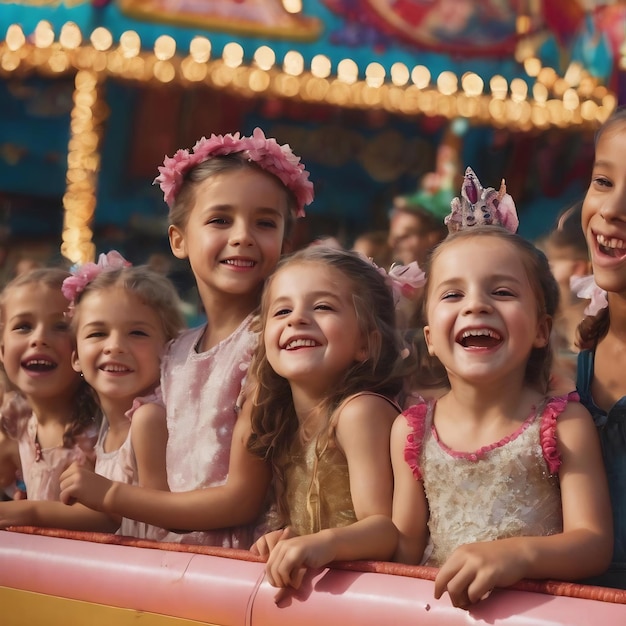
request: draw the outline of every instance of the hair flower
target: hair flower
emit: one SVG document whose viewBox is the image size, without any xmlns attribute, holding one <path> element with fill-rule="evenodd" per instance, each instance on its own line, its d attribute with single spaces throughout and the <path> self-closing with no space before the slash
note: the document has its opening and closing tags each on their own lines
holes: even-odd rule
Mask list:
<svg viewBox="0 0 626 626">
<path fill-rule="evenodd" d="M 300 158 L 294 154 L 288 144 L 281 145 L 273 138 L 266 138 L 262 129 L 256 127 L 250 137 L 241 137 L 239 133 L 219 135 L 212 134 L 209 138 L 203 137 L 194 145 L 191 151 L 180 149 L 171 157 L 165 157 L 163 165 L 158 167 L 159 175 L 152 184 L 159 184 L 164 194 L 164 200 L 171 208 L 183 183 L 185 176 L 189 170 L 213 157 L 237 153 L 243 153 L 247 159 L 278 178 L 295 196 L 297 203 L 296 218 L 305 216 L 304 206 L 310 204 L 314 197 L 313 185 L 309 178 L 309 173 L 301 162 Z"/>
<path fill-rule="evenodd" d="M 401 265 L 393 264 L 388 272 L 388 276 L 394 295 L 394 302 L 397 304 L 401 296 L 411 300 L 419 289 L 425 285 L 426 279 L 425 272 L 421 269 L 416 261 L 414 261 L 406 265 Z"/>
<path fill-rule="evenodd" d="M 82 264 L 77 264 L 70 268 L 71 276 L 64 280 L 62 286 L 62 293 L 71 302 L 70 309 L 78 296 L 86 287 L 90 283 L 102 272 L 115 270 L 131 266 L 131 263 L 126 260 L 119 252 L 113 250 L 105 254 L 100 254 L 97 263 L 89 262 Z"/>
<path fill-rule="evenodd" d="M 377 266 L 371 258 L 361 253 L 357 254 L 370 264 L 384 277 L 387 284 L 392 292 L 395 307 L 402 297 L 409 299 L 413 298 L 417 290 L 425 285 L 426 279 L 424 271 L 420 269 L 418 263 L 414 261 L 406 265 L 397 264 L 393 264 L 388 272 L 382 267 Z"/>
<path fill-rule="evenodd" d="M 575 295 L 580 298 L 590 300 L 589 304 L 584 310 L 585 315 L 595 315 L 601 310 L 608 306 L 607 292 L 599 287 L 596 283 L 593 274 L 584 276 L 570 276 L 570 288 Z"/>
</svg>

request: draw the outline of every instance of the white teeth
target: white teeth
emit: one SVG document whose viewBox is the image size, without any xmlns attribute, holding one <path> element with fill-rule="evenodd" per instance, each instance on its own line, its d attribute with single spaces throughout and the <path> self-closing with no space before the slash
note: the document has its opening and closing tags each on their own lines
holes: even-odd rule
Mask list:
<svg viewBox="0 0 626 626">
<path fill-rule="evenodd" d="M 617 249 L 621 249 L 626 248 L 626 242 L 623 240 L 615 238 L 608 238 L 603 235 L 597 234 L 596 237 L 598 244 L 604 247 L 608 248 Z"/>
<path fill-rule="evenodd" d="M 102 367 L 102 370 L 108 372 L 123 372 L 130 371 L 129 368 L 119 365 L 107 365 Z"/>
<path fill-rule="evenodd" d="M 485 336 L 490 337 L 496 339 L 500 339 L 499 335 L 495 332 L 489 329 L 471 329 L 463 332 L 462 337 L 463 339 L 467 338 L 471 336 Z"/>
<path fill-rule="evenodd" d="M 297 348 L 302 347 L 315 347 L 316 342 L 310 339 L 297 339 L 289 342 L 284 348 L 288 350 Z"/>
<path fill-rule="evenodd" d="M 233 259 L 227 259 L 223 262 L 226 264 L 235 266 L 240 267 L 253 267 L 255 264 L 255 262 L 251 260 Z"/>
<path fill-rule="evenodd" d="M 31 366 L 42 366 L 51 367 L 55 364 L 50 361 L 42 359 L 34 359 L 26 362 L 25 365 L 30 367 Z"/>
</svg>

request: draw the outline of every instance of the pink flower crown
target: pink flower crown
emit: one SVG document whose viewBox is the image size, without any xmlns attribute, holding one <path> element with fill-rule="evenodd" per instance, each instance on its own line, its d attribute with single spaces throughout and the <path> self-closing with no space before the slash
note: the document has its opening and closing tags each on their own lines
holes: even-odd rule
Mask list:
<svg viewBox="0 0 626 626">
<path fill-rule="evenodd" d="M 82 264 L 76 264 L 70 268 L 71 275 L 63 281 L 62 288 L 62 293 L 70 302 L 69 314 L 72 314 L 75 302 L 77 297 L 86 287 L 91 282 L 99 275 L 104 272 L 130 267 L 132 264 L 123 257 L 119 252 L 113 250 L 105 254 L 100 254 L 97 263 L 89 262 Z"/>
<path fill-rule="evenodd" d="M 455 197 L 450 203 L 451 213 L 444 218 L 444 222 L 447 226 L 450 233 L 475 226 L 493 224 L 502 226 L 514 234 L 519 225 L 515 204 L 512 197 L 506 191 L 504 179 L 498 191 L 493 188 L 484 188 L 473 170 L 469 166 L 465 173 L 461 191 L 461 197 Z"/>
<path fill-rule="evenodd" d="M 158 183 L 164 194 L 164 200 L 170 208 L 182 186 L 186 172 L 212 157 L 234 153 L 244 153 L 247 159 L 277 177 L 295 196 L 297 203 L 296 218 L 305 216 L 304 206 L 310 204 L 314 197 L 313 184 L 308 180 L 309 173 L 300 162 L 300 157 L 295 156 L 288 144 L 280 145 L 272 138 L 266 138 L 264 132 L 257 126 L 250 137 L 240 137 L 240 133 L 220 135 L 211 134 L 210 138 L 203 137 L 195 145 L 192 150 L 180 149 L 171 157 L 165 157 L 163 165 L 158 168 L 160 174 L 152 183 Z"/>
</svg>

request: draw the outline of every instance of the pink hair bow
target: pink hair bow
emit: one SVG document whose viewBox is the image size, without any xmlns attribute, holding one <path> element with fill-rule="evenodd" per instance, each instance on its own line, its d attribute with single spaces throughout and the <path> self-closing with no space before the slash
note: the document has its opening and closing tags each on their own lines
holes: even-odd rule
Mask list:
<svg viewBox="0 0 626 626">
<path fill-rule="evenodd" d="M 89 262 L 82 264 L 76 264 L 69 269 L 72 275 L 64 280 L 62 286 L 63 295 L 73 304 L 76 298 L 86 287 L 91 282 L 102 272 L 115 270 L 131 266 L 131 263 L 126 260 L 119 252 L 113 250 L 105 254 L 100 254 L 97 263 Z"/>
<path fill-rule="evenodd" d="M 387 275 L 387 280 L 391 287 L 394 298 L 394 304 L 397 305 L 401 297 L 408 299 L 412 299 L 418 289 L 424 286 L 426 281 L 425 271 L 421 270 L 417 262 L 414 261 L 406 265 L 392 265 Z M 379 271 L 385 272 L 384 268 L 379 268 Z"/>
<path fill-rule="evenodd" d="M 607 292 L 599 287 L 596 283 L 593 274 L 584 276 L 570 276 L 570 288 L 575 295 L 580 298 L 590 300 L 589 304 L 584 310 L 585 315 L 595 315 L 601 310 L 608 306 Z"/>
<path fill-rule="evenodd" d="M 420 269 L 418 263 L 414 261 L 406 265 L 393 264 L 388 272 L 383 268 L 376 265 L 371 258 L 359 253 L 359 256 L 372 265 L 384 278 L 392 292 L 394 303 L 396 307 L 401 298 L 411 299 L 415 294 L 417 290 L 425 285 L 426 279 L 424 271 Z"/>
</svg>

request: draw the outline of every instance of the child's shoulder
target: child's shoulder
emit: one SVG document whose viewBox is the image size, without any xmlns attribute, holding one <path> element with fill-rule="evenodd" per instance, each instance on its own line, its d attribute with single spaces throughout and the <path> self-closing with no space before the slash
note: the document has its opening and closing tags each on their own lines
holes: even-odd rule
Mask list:
<svg viewBox="0 0 626 626">
<path fill-rule="evenodd" d="M 361 391 L 351 395 L 342 401 L 338 408 L 342 412 L 346 410 L 354 411 L 358 408 L 370 405 L 373 406 L 388 407 L 392 409 L 396 414 L 401 412 L 401 408 L 395 399 L 380 393 L 368 391 Z"/>
<path fill-rule="evenodd" d="M 341 422 L 342 427 L 356 427 L 363 428 L 365 424 L 373 421 L 390 420 L 390 424 L 401 411 L 400 406 L 392 399 L 377 393 L 365 391 L 353 394 L 347 398 L 340 404 L 335 412 L 335 421 L 338 427 Z"/>
</svg>

